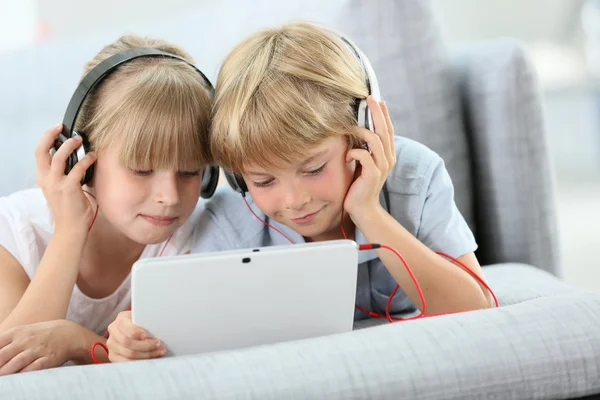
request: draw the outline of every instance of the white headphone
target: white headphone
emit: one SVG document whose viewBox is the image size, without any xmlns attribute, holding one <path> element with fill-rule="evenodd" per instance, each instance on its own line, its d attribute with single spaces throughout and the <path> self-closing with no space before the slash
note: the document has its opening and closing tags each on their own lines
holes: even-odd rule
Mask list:
<svg viewBox="0 0 600 400">
<path fill-rule="evenodd" d="M 374 97 L 377 102 L 381 101 L 381 97 L 377 78 L 372 66 L 365 54 L 348 38 L 338 34 L 340 37 L 354 53 L 361 64 L 366 76 L 366 83 L 369 94 Z M 372 118 L 372 115 L 367 104 L 366 99 L 357 99 L 358 103 L 357 112 L 357 126 L 373 131 L 375 130 Z"/>
</svg>

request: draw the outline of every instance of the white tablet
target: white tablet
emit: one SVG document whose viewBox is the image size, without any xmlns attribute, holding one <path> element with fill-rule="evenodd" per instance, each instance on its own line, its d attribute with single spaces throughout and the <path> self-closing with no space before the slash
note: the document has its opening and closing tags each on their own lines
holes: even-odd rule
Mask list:
<svg viewBox="0 0 600 400">
<path fill-rule="evenodd" d="M 151 336 L 160 338 L 170 355 L 184 355 L 233 349 L 352 331 L 357 277 L 358 245 L 350 240 L 333 241 L 197 254 L 170 257 L 142 259 L 134 264 L 132 272 L 132 322 L 146 329 Z"/>
</svg>

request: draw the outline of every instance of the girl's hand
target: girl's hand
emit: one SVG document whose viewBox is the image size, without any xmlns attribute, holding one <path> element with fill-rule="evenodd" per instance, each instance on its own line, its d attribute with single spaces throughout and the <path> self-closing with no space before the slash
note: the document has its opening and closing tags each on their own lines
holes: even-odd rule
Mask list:
<svg viewBox="0 0 600 400">
<path fill-rule="evenodd" d="M 79 232 L 87 233 L 93 220 L 94 212 L 91 203 L 85 195 L 82 189 L 81 182 L 87 169 L 96 161 L 96 153 L 89 153 L 81 161 L 77 162 L 69 174 L 65 175 L 66 161 L 70 154 L 78 149 L 82 144 L 81 137 L 70 138 L 60 146 L 52 158 L 49 152 L 53 149 L 55 141 L 61 133 L 63 125 L 57 125 L 44 133 L 35 151 L 37 170 L 37 183 L 41 188 L 52 212 L 54 218 L 56 231 L 69 230 L 75 229 Z"/>
<path fill-rule="evenodd" d="M 360 128 L 360 133 L 368 149 L 353 149 L 347 152 L 346 163 L 356 159 L 359 163 L 356 172 L 356 177 L 345 198 L 344 208 L 349 214 L 354 222 L 358 225 L 358 220 L 363 217 L 368 218 L 369 213 L 380 208 L 379 196 L 388 175 L 396 163 L 396 155 L 394 143 L 394 129 L 386 106 L 384 102 L 377 103 L 372 96 L 368 96 L 367 101 L 375 127 L 375 132 Z"/>
<path fill-rule="evenodd" d="M 78 355 L 83 350 L 76 345 L 80 342 L 78 339 L 81 327 L 73 322 L 65 320 L 54 320 L 16 327 L 0 334 L 0 376 L 20 372 L 25 372 L 58 367 L 69 361 L 77 359 Z"/>
<path fill-rule="evenodd" d="M 166 354 L 166 350 L 161 344 L 160 340 L 153 338 L 148 338 L 147 332 L 143 329 L 133 324 L 131 318 L 131 311 L 125 311 L 118 314 L 117 318 L 108 326 L 109 336 L 106 344 L 109 351 L 109 360 L 112 362 L 118 362 L 161 357 Z"/>
</svg>

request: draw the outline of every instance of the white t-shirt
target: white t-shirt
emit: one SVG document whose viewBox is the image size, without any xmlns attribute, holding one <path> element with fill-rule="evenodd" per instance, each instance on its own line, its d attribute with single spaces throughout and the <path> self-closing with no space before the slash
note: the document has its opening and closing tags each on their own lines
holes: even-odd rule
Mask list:
<svg viewBox="0 0 600 400">
<path fill-rule="evenodd" d="M 10 252 L 20 264 L 31 280 L 36 271 L 54 230 L 54 222 L 52 214 L 41 189 L 35 188 L 17 192 L 6 197 L 0 197 L 0 244 Z M 87 296 L 75 285 L 70 302 L 66 318 L 102 335 L 108 326 L 116 317 L 118 313 L 125 310 L 130 304 L 130 273 L 118 288 L 109 296 L 99 299 L 94 299 Z M 173 235 L 171 239 L 164 249 L 163 256 L 170 256 L 184 254 L 190 251 L 192 232 L 204 205 L 201 198 L 196 208 L 190 217 Z M 147 245 L 139 258 L 157 257 L 165 245 L 165 242 L 159 244 Z"/>
</svg>

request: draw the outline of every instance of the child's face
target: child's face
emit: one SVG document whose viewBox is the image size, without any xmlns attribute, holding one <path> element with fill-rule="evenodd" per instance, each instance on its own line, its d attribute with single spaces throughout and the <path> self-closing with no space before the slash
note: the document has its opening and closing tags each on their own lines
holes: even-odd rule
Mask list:
<svg viewBox="0 0 600 400">
<path fill-rule="evenodd" d="M 346 162 L 346 154 L 348 150 L 347 138 L 339 136 L 330 138 L 305 153 L 304 162 L 286 164 L 276 169 L 266 170 L 260 167 L 248 165 L 243 176 L 253 200 L 268 217 L 291 228 L 303 236 L 314 240 L 333 231 L 339 231 L 340 217 L 345 196 L 354 179 L 355 161 Z"/>
<path fill-rule="evenodd" d="M 93 181 L 99 208 L 102 215 L 112 226 L 131 240 L 141 244 L 159 243 L 164 241 L 188 219 L 199 198 L 201 179 L 201 171 L 179 171 L 171 170 L 149 171 L 133 171 L 124 166 L 119 159 L 119 146 L 113 146 L 98 152 Z"/>
</svg>

